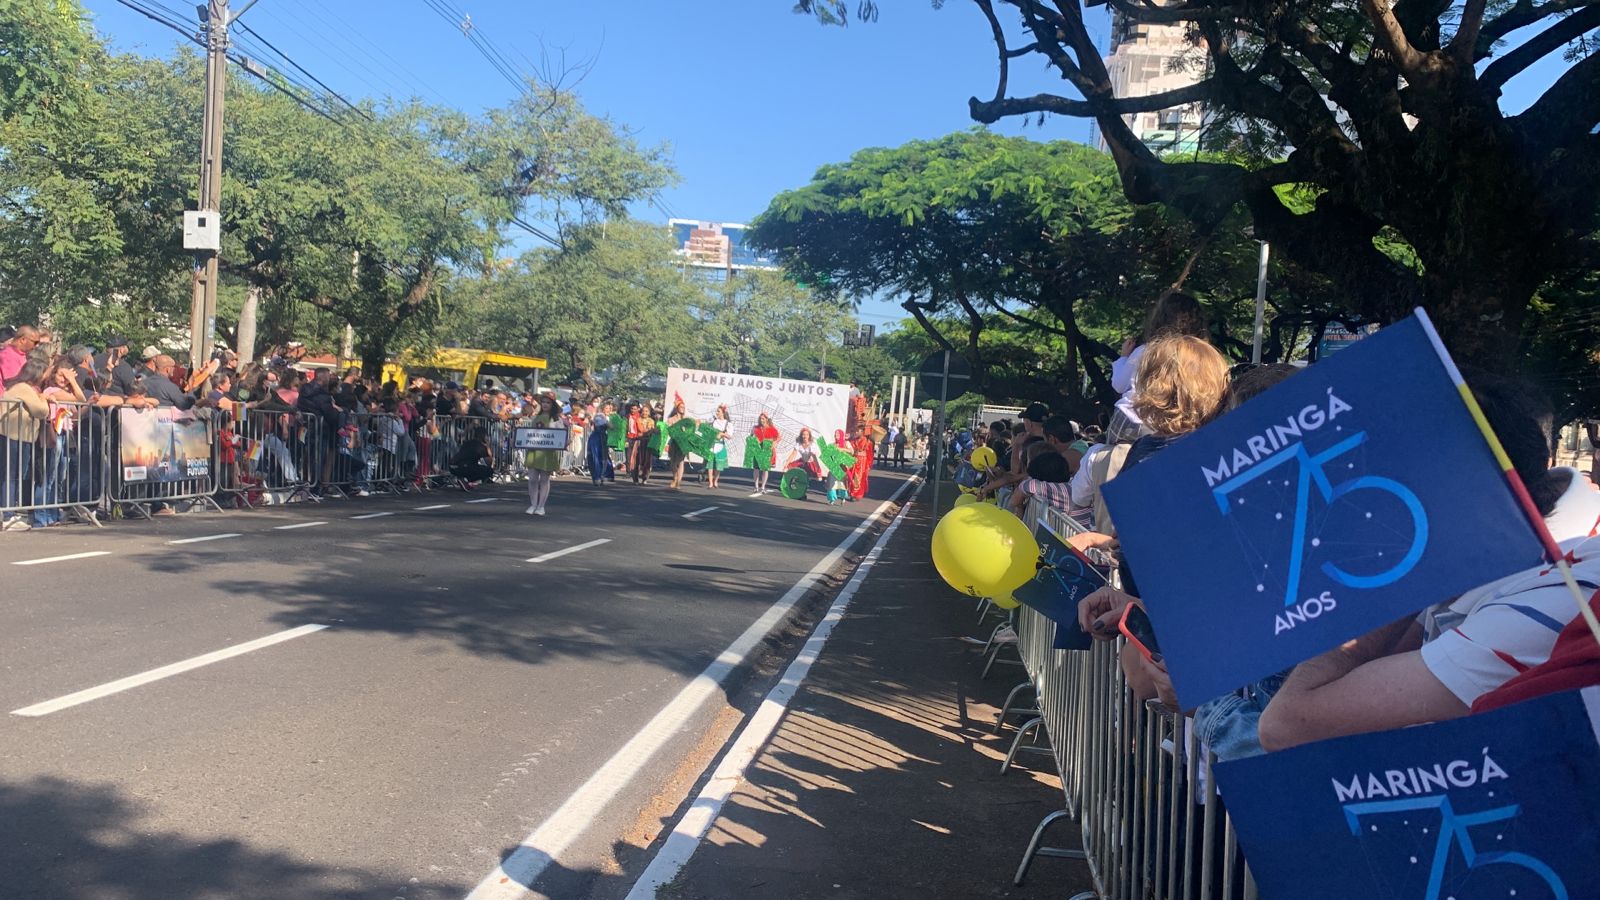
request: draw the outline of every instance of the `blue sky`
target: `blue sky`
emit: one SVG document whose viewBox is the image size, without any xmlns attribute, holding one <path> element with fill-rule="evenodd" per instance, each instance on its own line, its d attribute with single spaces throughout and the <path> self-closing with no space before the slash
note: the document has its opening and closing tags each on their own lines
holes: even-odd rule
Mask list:
<svg viewBox="0 0 1600 900">
<path fill-rule="evenodd" d="M 546 0 L 450 0 L 519 65 L 532 69 L 542 58 L 593 63 L 578 89 L 590 109 L 629 126 L 643 142 L 668 144 L 682 181 L 662 198 L 674 215 L 718 221 L 749 221 L 776 193 L 805 184 L 817 167 L 869 146 L 889 146 L 972 127 L 965 101 L 994 93 L 995 57 L 986 22 L 973 3 L 951 0 L 936 11 L 928 0 L 883 0 L 879 22 L 829 29 L 791 11 L 792 0 L 625 0 L 616 4 Z M 474 112 L 506 102 L 513 89 L 462 35 L 421 0 L 260 0 L 240 20 L 345 96 L 419 95 L 425 100 Z M 170 53 L 179 35 L 110 0 L 84 0 L 99 30 L 119 49 L 162 55 Z M 994 130 L 1044 139 L 1088 140 L 1087 122 L 1056 117 L 1039 126 L 1004 120 Z M 1558 55 L 1511 83 L 1505 106 L 1519 110 L 1563 68 Z M 1012 94 L 1063 88 L 1034 57 L 1013 63 Z M 192 17 L 193 2 L 166 0 L 163 5 Z M 895 308 L 871 303 L 871 318 L 895 314 Z M 664 219 L 661 212 L 644 206 L 638 215 Z"/>
</svg>

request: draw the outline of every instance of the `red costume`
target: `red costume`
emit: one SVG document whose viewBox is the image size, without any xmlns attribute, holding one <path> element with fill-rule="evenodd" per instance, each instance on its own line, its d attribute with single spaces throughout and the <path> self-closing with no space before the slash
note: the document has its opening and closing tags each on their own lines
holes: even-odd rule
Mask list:
<svg viewBox="0 0 1600 900">
<path fill-rule="evenodd" d="M 846 472 L 846 486 L 849 496 L 854 499 L 859 499 L 865 495 L 868 488 L 869 474 L 873 464 L 874 454 L 874 442 L 863 434 L 851 441 L 850 448 L 855 453 L 856 463 Z"/>
</svg>

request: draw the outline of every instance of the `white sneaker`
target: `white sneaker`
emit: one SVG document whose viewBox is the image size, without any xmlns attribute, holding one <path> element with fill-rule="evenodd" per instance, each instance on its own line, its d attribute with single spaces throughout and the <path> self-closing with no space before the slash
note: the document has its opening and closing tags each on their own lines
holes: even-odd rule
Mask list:
<svg viewBox="0 0 1600 900">
<path fill-rule="evenodd" d="M 541 516 L 547 515 L 544 507 L 538 507 L 533 511 L 534 515 Z"/>
<path fill-rule="evenodd" d="M 531 515 L 540 514 L 538 507 L 531 505 L 525 510 L 525 514 Z"/>
<path fill-rule="evenodd" d="M 5 521 L 3 525 L 0 525 L 0 531 L 24 531 L 31 530 L 32 525 L 21 517 L 15 517 Z"/>
</svg>

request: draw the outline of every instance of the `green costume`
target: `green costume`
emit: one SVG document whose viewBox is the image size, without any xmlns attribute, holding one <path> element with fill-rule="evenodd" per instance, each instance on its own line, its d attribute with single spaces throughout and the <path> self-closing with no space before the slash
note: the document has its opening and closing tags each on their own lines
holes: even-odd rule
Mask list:
<svg viewBox="0 0 1600 900">
<path fill-rule="evenodd" d="M 775 446 L 776 442 L 772 440 L 758 440 L 753 434 L 747 437 L 745 448 L 745 464 L 754 470 L 768 470 L 772 468 Z"/>
<path fill-rule="evenodd" d="M 627 433 L 626 418 L 618 414 L 612 414 L 608 417 L 609 429 L 607 437 L 607 443 L 610 450 L 621 451 L 626 448 Z"/>
<path fill-rule="evenodd" d="M 856 459 L 852 452 L 830 444 L 825 438 L 819 438 L 818 442 L 821 449 L 820 456 L 824 466 L 832 477 L 841 481 L 845 478 L 846 471 L 855 465 Z"/>
</svg>

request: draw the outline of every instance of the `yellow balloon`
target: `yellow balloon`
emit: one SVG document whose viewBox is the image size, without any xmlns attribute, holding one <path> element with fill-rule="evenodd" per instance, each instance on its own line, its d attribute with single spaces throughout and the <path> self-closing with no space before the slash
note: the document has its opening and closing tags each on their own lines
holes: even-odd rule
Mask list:
<svg viewBox="0 0 1600 900">
<path fill-rule="evenodd" d="M 981 471 L 986 471 L 994 467 L 997 462 L 996 452 L 988 446 L 982 446 L 973 450 L 970 457 L 970 462 L 973 467 Z"/>
<path fill-rule="evenodd" d="M 935 529 L 931 547 L 934 564 L 941 577 L 954 588 L 975 597 L 989 597 L 1005 609 L 1016 605 L 1010 594 L 1034 577 L 1040 552 L 1036 541 L 1027 526 L 1015 516 L 989 504 L 975 503 L 956 507 L 943 517 Z"/>
<path fill-rule="evenodd" d="M 973 504 L 979 502 L 978 497 L 972 493 L 963 492 L 958 495 L 953 503 L 954 507 L 960 507 Z"/>
<path fill-rule="evenodd" d="M 1021 603 L 1012 597 L 1008 595 L 1003 597 L 997 597 L 991 598 L 993 603 L 998 607 L 1002 609 L 1014 609 L 1019 607 Z"/>
</svg>

